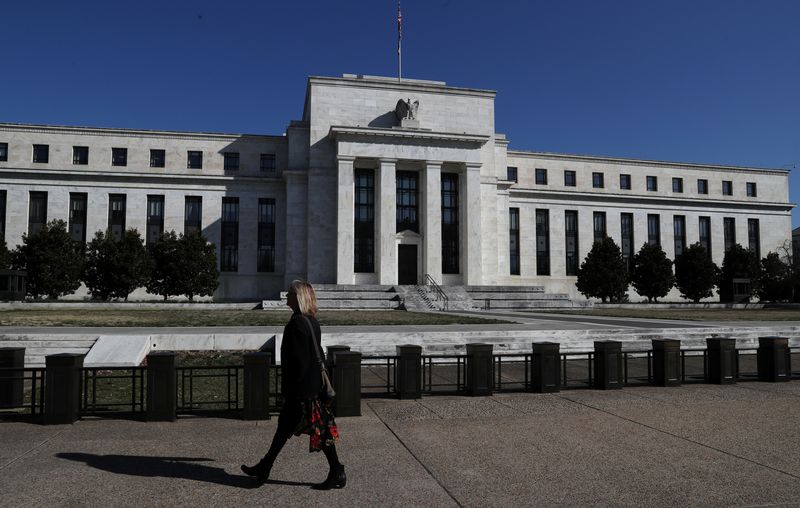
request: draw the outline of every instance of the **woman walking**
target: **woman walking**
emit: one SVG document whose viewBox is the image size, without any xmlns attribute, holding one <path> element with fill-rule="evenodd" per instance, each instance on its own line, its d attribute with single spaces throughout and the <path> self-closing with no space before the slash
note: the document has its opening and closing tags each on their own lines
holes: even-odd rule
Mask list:
<svg viewBox="0 0 800 508">
<path fill-rule="evenodd" d="M 267 480 L 275 460 L 288 439 L 293 435 L 310 434 L 310 451 L 323 451 L 330 469 L 326 480 L 313 488 L 324 490 L 344 487 L 346 483 L 345 467 L 339 462 L 335 442 L 338 438 L 338 432 L 331 412 L 327 404 L 319 400 L 322 387 L 322 377 L 318 359 L 324 358 L 321 352 L 321 329 L 316 317 L 317 310 L 316 297 L 312 286 L 307 282 L 296 280 L 290 284 L 286 304 L 293 310 L 293 314 L 284 331 L 281 347 L 281 389 L 283 404 L 278 420 L 278 426 L 267 454 L 254 466 L 241 465 L 241 469 L 246 475 L 256 477 L 260 484 Z"/>
</svg>

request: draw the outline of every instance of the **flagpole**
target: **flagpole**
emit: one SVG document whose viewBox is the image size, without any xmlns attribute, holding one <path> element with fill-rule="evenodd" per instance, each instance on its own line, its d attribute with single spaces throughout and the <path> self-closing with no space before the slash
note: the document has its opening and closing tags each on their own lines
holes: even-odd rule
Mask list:
<svg viewBox="0 0 800 508">
<path fill-rule="evenodd" d="M 401 50 L 402 38 L 402 16 L 400 4 L 400 1 L 398 0 L 397 22 L 398 36 L 398 45 L 397 49 L 398 59 L 398 81 L 402 81 L 402 54 Z"/>
</svg>

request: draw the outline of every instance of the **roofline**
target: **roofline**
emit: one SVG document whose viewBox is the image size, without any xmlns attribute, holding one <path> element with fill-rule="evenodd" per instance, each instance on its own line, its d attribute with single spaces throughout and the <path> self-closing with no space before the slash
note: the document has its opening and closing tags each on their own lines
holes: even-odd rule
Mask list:
<svg viewBox="0 0 800 508">
<path fill-rule="evenodd" d="M 251 138 L 271 138 L 284 139 L 283 135 L 272 135 L 237 133 L 206 132 L 194 131 L 182 131 L 139 129 L 98 127 L 84 126 L 70 126 L 39 124 L 28 124 L 5 122 L 0 122 L 0 130 L 19 130 L 43 132 L 74 132 L 84 134 L 92 134 L 109 135 L 109 134 L 154 136 L 173 137 L 181 136 L 198 137 L 218 138 L 222 137 L 229 138 L 235 137 L 236 138 L 246 137 Z"/>
<path fill-rule="evenodd" d="M 308 81 L 309 89 L 312 84 L 326 84 L 338 86 L 357 86 L 367 84 L 374 88 L 395 89 L 421 92 L 444 93 L 494 98 L 498 92 L 492 90 L 447 86 L 445 82 L 438 81 L 418 80 L 402 78 L 402 79 L 387 77 L 345 74 L 341 77 L 309 76 Z"/>
</svg>

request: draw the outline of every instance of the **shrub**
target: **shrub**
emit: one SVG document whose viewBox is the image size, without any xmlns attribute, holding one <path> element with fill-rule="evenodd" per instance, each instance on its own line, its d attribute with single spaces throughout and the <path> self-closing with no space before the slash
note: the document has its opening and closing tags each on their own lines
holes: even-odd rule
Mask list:
<svg viewBox="0 0 800 508">
<path fill-rule="evenodd" d="M 758 289 L 760 270 L 759 261 L 755 254 L 738 244 L 736 244 L 725 253 L 718 283 L 720 302 L 732 302 L 734 299 L 734 279 L 750 279 L 750 292 L 747 296 L 748 299 L 757 293 Z"/>
<path fill-rule="evenodd" d="M 11 254 L 7 248 L 6 241 L 0 238 L 0 270 L 4 270 L 9 268 L 11 264 Z"/>
<path fill-rule="evenodd" d="M 151 267 L 151 262 L 141 237 L 136 229 L 127 229 L 119 240 L 115 240 L 112 235 L 98 231 L 88 246 L 84 280 L 93 298 L 100 299 L 122 298 L 127 300 L 128 295 L 137 288 L 144 286 L 148 279 Z"/>
<path fill-rule="evenodd" d="M 148 293 L 161 295 L 166 301 L 169 296 L 181 294 L 179 279 L 179 269 L 180 261 L 179 257 L 180 245 L 178 237 L 174 231 L 163 233 L 158 242 L 151 246 L 149 250 L 152 262 L 152 270 L 146 286 Z"/>
<path fill-rule="evenodd" d="M 208 242 L 201 234 L 191 234 L 179 236 L 177 253 L 178 265 L 178 272 L 176 277 L 178 294 L 185 294 L 191 302 L 195 296 L 212 296 L 219 284 L 219 272 L 217 268 L 217 259 L 214 244 Z"/>
<path fill-rule="evenodd" d="M 13 268 L 27 271 L 27 294 L 35 298 L 43 296 L 53 299 L 72 293 L 79 288 L 84 265 L 85 253 L 83 243 L 72 240 L 68 232 L 66 222 L 62 220 L 53 220 L 46 224 L 36 233 L 22 235 L 22 244 L 15 249 L 11 256 L 11 264 Z"/>
<path fill-rule="evenodd" d="M 714 287 L 717 283 L 719 269 L 713 262 L 704 247 L 697 242 L 687 248 L 684 252 L 675 258 L 675 276 L 676 286 L 679 290 L 683 298 L 689 299 L 696 303 L 701 299 L 712 296 Z"/>
<path fill-rule="evenodd" d="M 653 245 L 645 243 L 633 259 L 633 267 L 631 277 L 631 283 L 638 294 L 646 297 L 651 302 L 667 295 L 675 281 L 672 268 L 672 261 L 668 259 L 660 245 Z"/>
<path fill-rule="evenodd" d="M 601 240 L 596 241 L 578 271 L 576 287 L 584 296 L 600 298 L 604 303 L 608 300 L 615 301 L 623 299 L 628 288 L 628 279 L 625 269 L 625 265 L 619 248 L 611 238 L 606 237 Z"/>
<path fill-rule="evenodd" d="M 782 261 L 779 254 L 771 251 L 760 263 L 760 269 L 758 296 L 761 301 L 783 301 L 792 299 L 792 291 L 794 283 L 793 273 L 788 264 Z"/>
</svg>

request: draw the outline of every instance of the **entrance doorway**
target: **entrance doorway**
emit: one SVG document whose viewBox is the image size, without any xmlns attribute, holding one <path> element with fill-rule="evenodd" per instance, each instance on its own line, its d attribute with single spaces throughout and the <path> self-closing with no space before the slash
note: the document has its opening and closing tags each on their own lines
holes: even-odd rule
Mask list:
<svg viewBox="0 0 800 508">
<path fill-rule="evenodd" d="M 415 285 L 418 283 L 417 260 L 417 245 L 404 245 L 402 244 L 398 246 L 398 285 Z"/>
</svg>

